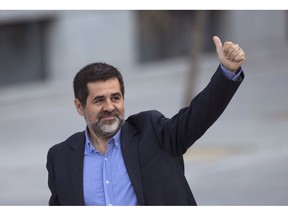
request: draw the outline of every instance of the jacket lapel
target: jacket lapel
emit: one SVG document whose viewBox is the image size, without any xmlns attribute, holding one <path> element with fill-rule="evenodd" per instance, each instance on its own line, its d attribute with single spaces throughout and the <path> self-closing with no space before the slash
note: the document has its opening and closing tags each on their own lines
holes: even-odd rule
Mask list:
<svg viewBox="0 0 288 216">
<path fill-rule="evenodd" d="M 138 157 L 137 145 L 139 136 L 136 129 L 132 125 L 127 122 L 124 123 L 121 133 L 121 148 L 123 156 L 127 171 L 136 194 L 139 205 L 145 205 L 143 191 L 142 182 Z M 75 203 L 77 205 L 84 205 L 83 184 L 83 166 L 84 156 L 85 136 L 84 132 L 81 132 L 75 136 L 75 137 L 71 142 L 71 151 L 68 157 L 69 164 L 72 181 Z"/>
<path fill-rule="evenodd" d="M 71 151 L 68 157 L 72 181 L 74 196 L 75 204 L 78 205 L 84 205 L 83 184 L 83 170 L 84 152 L 85 140 L 85 136 L 84 132 L 80 132 L 82 133 L 78 133 L 72 141 L 71 144 Z"/>
<path fill-rule="evenodd" d="M 138 203 L 140 205 L 145 205 L 143 191 L 142 182 L 139 164 L 137 146 L 139 135 L 138 136 L 137 131 L 129 122 L 128 124 L 127 120 L 123 126 L 121 133 L 121 148 L 125 165 L 132 184 L 137 197 Z"/>
</svg>

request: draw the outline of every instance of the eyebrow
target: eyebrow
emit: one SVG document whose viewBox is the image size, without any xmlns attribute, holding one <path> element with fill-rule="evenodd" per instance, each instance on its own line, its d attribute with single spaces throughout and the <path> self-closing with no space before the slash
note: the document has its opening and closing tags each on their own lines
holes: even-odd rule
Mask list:
<svg viewBox="0 0 288 216">
<path fill-rule="evenodd" d="M 104 99 L 104 96 L 97 96 L 95 97 L 94 97 L 93 101 L 96 101 L 100 99 Z"/>
<path fill-rule="evenodd" d="M 122 97 L 122 96 L 118 91 L 117 93 L 114 93 L 110 96 L 114 97 L 112 96 L 118 96 Z"/>
<path fill-rule="evenodd" d="M 100 96 L 95 96 L 93 100 L 94 101 L 101 99 L 104 99 L 106 97 L 103 95 L 98 95 Z M 112 97 L 118 96 L 122 97 L 121 93 L 117 92 L 116 93 L 112 93 L 111 96 Z"/>
</svg>

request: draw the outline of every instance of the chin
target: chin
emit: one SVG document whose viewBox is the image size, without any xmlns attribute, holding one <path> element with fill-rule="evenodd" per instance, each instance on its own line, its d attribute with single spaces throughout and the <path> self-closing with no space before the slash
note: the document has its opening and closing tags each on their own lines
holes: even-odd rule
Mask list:
<svg viewBox="0 0 288 216">
<path fill-rule="evenodd" d="M 108 133 L 111 134 L 116 133 L 119 129 L 120 123 L 121 122 L 117 121 L 111 124 L 107 124 L 103 125 L 102 130 L 104 133 Z"/>
</svg>

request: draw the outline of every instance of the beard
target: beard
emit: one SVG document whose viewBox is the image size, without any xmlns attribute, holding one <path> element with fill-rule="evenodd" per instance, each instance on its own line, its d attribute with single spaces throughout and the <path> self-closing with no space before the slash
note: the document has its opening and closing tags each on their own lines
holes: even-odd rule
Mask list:
<svg viewBox="0 0 288 216">
<path fill-rule="evenodd" d="M 124 123 L 124 118 L 121 117 L 119 112 L 116 110 L 115 110 L 111 112 L 105 111 L 103 111 L 98 115 L 96 120 L 95 123 L 91 123 L 91 127 L 94 133 L 101 138 L 110 138 L 114 136 L 120 129 Z M 106 117 L 114 117 L 113 119 L 109 120 L 102 119 Z"/>
</svg>

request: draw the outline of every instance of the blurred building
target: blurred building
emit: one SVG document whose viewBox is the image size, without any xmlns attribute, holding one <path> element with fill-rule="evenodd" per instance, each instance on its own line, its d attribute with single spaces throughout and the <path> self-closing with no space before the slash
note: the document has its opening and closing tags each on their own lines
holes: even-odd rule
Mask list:
<svg viewBox="0 0 288 216">
<path fill-rule="evenodd" d="M 152 62 L 187 56 L 192 44 L 190 38 L 193 28 L 193 21 L 195 17 L 195 11 L 107 11 L 103 10 L 83 11 L 24 11 L 0 11 L 0 93 L 3 88 L 40 82 L 59 83 L 70 82 L 76 72 L 83 66 L 91 62 L 100 61 L 110 63 L 123 70 L 132 70 L 135 66 Z M 211 38 L 215 34 L 221 36 L 223 40 L 233 40 L 239 42 L 245 50 L 258 49 L 269 44 L 287 44 L 287 11 L 207 11 L 208 16 L 205 28 L 205 41 L 204 52 L 215 50 Z"/>
</svg>

